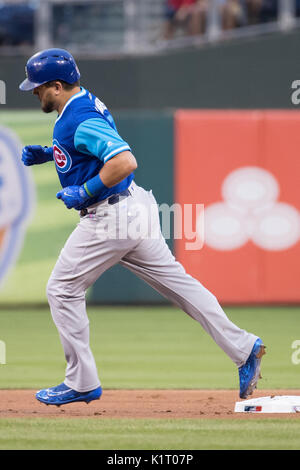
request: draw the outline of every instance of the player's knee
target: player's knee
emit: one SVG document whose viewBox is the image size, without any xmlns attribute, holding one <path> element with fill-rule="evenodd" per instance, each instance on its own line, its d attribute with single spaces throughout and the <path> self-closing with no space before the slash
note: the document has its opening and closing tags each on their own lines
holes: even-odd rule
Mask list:
<svg viewBox="0 0 300 470">
<path fill-rule="evenodd" d="M 69 286 L 67 282 L 61 280 L 56 278 L 54 278 L 51 276 L 47 283 L 46 292 L 49 303 L 54 302 L 52 301 L 61 299 L 62 300 L 67 297 L 72 297 L 72 290 Z"/>
<path fill-rule="evenodd" d="M 49 303 L 58 302 L 56 301 L 72 300 L 84 298 L 85 294 L 83 289 L 77 283 L 72 280 L 64 280 L 57 278 L 51 276 L 47 284 L 46 292 Z"/>
<path fill-rule="evenodd" d="M 58 295 L 58 288 L 57 283 L 51 276 L 50 279 L 48 281 L 46 289 L 46 293 L 49 303 L 51 303 Z"/>
</svg>

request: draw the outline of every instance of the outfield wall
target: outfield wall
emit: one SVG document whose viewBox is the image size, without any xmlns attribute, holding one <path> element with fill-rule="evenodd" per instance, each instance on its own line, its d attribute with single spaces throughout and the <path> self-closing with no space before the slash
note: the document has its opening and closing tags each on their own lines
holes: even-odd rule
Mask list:
<svg viewBox="0 0 300 470">
<path fill-rule="evenodd" d="M 185 211 L 176 216 L 167 242 L 187 271 L 213 292 L 222 303 L 299 303 L 300 253 L 300 203 L 299 192 L 300 180 L 299 139 L 300 115 L 299 111 L 224 111 L 178 110 L 174 112 L 118 112 L 115 117 L 120 134 L 129 142 L 139 165 L 135 175 L 136 182 L 148 190 L 152 189 L 158 204 L 177 205 Z M 24 170 L 32 173 L 37 199 L 16 264 L 10 271 L 0 293 L 0 303 L 46 303 L 46 284 L 61 249 L 79 220 L 76 211 L 69 211 L 54 197 L 60 188 L 53 162 Z M 143 303 L 147 304 L 168 303 L 165 299 L 126 269 L 118 266 L 105 273 L 88 292 L 88 301 L 102 304 Z M 21 140 L 20 145 L 37 143 L 51 146 L 51 132 L 54 116 L 36 112 L 7 113 L 6 118 L 0 117 L 0 124 L 15 132 Z M 6 189 L 12 172 L 6 173 L 2 163 L 0 194 L 0 269 L 11 252 L 5 234 L 13 233 L 14 214 L 8 206 L 10 192 Z M 186 206 L 191 209 L 191 224 L 186 232 Z M 204 205 L 204 218 L 197 211 L 197 205 Z M 14 150 L 14 159 L 20 159 L 20 154 Z M 204 219 L 204 245 L 201 236 Z M 2 158 L 6 148 L 1 145 Z M 25 209 L 20 206 L 22 216 Z M 182 236 L 178 238 L 180 226 Z"/>
<path fill-rule="evenodd" d="M 212 108 L 219 109 L 236 108 L 240 109 L 249 108 L 292 108 L 291 95 L 291 85 L 294 80 L 300 79 L 299 47 L 300 39 L 300 30 L 284 34 L 274 34 L 244 39 L 179 51 L 168 51 L 156 56 L 139 56 L 131 58 L 125 57 L 107 59 L 77 58 L 82 76 L 82 84 L 94 92 L 114 110 L 129 109 L 196 108 Z M 38 106 L 38 101 L 33 101 L 30 93 L 23 93 L 18 90 L 18 84 L 23 80 L 26 57 L 0 57 L 0 79 L 7 83 L 7 108 L 17 109 Z"/>
</svg>

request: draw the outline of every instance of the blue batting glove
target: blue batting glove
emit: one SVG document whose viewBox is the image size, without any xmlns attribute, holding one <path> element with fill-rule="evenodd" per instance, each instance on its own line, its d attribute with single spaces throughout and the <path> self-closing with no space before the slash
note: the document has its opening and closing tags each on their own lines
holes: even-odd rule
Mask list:
<svg viewBox="0 0 300 470">
<path fill-rule="evenodd" d="M 36 164 L 40 164 L 53 160 L 53 150 L 51 146 L 51 148 L 45 147 L 40 146 L 42 145 L 33 145 L 31 146 L 25 146 L 22 151 L 22 160 L 25 166 L 30 166 Z"/>
<path fill-rule="evenodd" d="M 73 186 L 69 186 L 65 188 L 64 188 L 56 194 L 57 198 L 62 200 L 68 209 L 75 208 L 76 210 L 80 210 L 84 204 L 90 197 L 87 193 L 83 186 L 79 186 L 75 185 Z"/>
</svg>

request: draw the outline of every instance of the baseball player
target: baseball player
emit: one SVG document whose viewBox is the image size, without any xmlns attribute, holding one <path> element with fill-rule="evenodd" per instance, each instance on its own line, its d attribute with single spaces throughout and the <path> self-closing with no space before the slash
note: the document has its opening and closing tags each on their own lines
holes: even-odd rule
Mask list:
<svg viewBox="0 0 300 470">
<path fill-rule="evenodd" d="M 86 311 L 85 292 L 106 270 L 118 263 L 129 269 L 197 321 L 239 368 L 240 397 L 245 398 L 253 393 L 260 375 L 260 362 L 266 348 L 260 338 L 239 328 L 229 320 L 216 299 L 202 284 L 186 273 L 182 265 L 176 261 L 168 247 L 160 229 L 158 209 L 154 196 L 134 182 L 134 171 L 138 165 L 127 142 L 121 138 L 109 110 L 98 98 L 80 85 L 80 72 L 71 54 L 64 49 L 47 49 L 36 54 L 29 59 L 26 66 L 27 78 L 19 85 L 22 91 L 31 91 L 40 101 L 42 110 L 46 113 L 54 111 L 58 113 L 53 132 L 53 146 L 49 148 L 37 145 L 23 147 L 22 160 L 26 166 L 53 161 L 62 187 L 56 196 L 69 209 L 77 210 L 80 218 L 77 226 L 68 239 L 51 274 L 47 287 L 47 294 L 52 316 L 59 333 L 67 364 L 64 381 L 59 385 L 38 391 L 35 398 L 49 405 L 59 405 L 82 401 L 88 403 L 101 397 L 102 390 L 94 358 L 89 345 L 89 322 Z M 145 229 L 138 231 L 138 225 L 143 225 Z M 142 207 L 138 217 L 136 207 Z"/>
</svg>

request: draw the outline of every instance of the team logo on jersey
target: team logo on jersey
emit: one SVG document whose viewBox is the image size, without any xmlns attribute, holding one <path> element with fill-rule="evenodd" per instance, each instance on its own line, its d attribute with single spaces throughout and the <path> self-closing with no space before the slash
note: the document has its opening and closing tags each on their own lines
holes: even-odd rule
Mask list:
<svg viewBox="0 0 300 470">
<path fill-rule="evenodd" d="M 54 158 L 56 165 L 57 171 L 61 173 L 65 173 L 69 171 L 72 165 L 72 161 L 71 157 L 67 151 L 56 141 L 58 140 L 54 140 L 53 143 L 53 152 Z"/>
<path fill-rule="evenodd" d="M 31 178 L 31 170 L 22 164 L 21 159 L 22 146 L 16 136 L 8 129 L 0 126 L 0 281 L 2 282 L 5 276 L 16 260 L 23 242 L 27 222 L 33 205 L 34 195 L 33 184 Z"/>
</svg>

